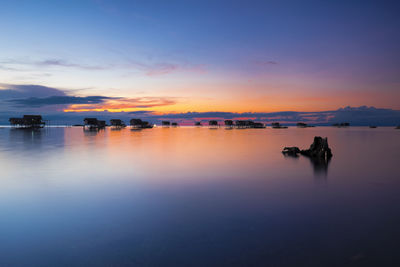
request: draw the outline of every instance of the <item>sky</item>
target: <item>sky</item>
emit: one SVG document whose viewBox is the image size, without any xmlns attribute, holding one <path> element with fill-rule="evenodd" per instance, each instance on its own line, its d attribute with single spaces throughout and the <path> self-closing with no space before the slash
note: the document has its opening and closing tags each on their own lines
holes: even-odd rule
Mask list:
<svg viewBox="0 0 400 267">
<path fill-rule="evenodd" d="M 6 116 L 23 112 L 79 116 L 92 113 L 139 114 L 147 111 L 156 115 L 198 112 L 265 113 L 288 111 L 303 112 L 320 112 L 336 110 L 346 107 L 372 106 L 378 108 L 400 110 L 400 4 L 395 1 L 302 1 L 289 0 L 269 1 L 204 1 L 107 1 L 103 0 L 35 1 L 0 0 L 0 115 Z"/>
</svg>

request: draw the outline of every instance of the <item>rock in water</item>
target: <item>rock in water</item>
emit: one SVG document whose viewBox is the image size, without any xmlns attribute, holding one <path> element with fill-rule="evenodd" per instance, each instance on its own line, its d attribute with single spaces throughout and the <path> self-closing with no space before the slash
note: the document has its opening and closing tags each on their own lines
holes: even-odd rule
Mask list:
<svg viewBox="0 0 400 267">
<path fill-rule="evenodd" d="M 292 155 L 298 155 L 296 154 L 300 153 L 300 149 L 297 147 L 284 147 L 284 148 L 282 152 L 282 153 Z"/>
<path fill-rule="evenodd" d="M 329 159 L 332 157 L 332 153 L 330 147 L 329 149 L 327 138 L 323 138 L 315 135 L 314 140 L 309 149 L 300 151 L 301 154 L 309 157 L 323 159 Z"/>
</svg>

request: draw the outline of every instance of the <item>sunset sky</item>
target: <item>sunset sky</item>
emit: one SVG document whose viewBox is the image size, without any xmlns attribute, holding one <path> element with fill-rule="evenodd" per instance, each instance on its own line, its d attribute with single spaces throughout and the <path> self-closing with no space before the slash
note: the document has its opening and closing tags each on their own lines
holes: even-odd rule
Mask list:
<svg viewBox="0 0 400 267">
<path fill-rule="evenodd" d="M 228 112 L 322 111 L 349 106 L 374 106 L 380 108 L 400 109 L 400 5 L 394 1 L 352 1 L 266 1 L 107 1 L 103 0 L 55 1 L 1 1 L 0 16 L 0 99 L 3 111 L 32 109 L 38 112 L 79 112 L 102 111 L 115 112 L 150 111 L 158 113 L 207 112 L 215 111 Z"/>
</svg>

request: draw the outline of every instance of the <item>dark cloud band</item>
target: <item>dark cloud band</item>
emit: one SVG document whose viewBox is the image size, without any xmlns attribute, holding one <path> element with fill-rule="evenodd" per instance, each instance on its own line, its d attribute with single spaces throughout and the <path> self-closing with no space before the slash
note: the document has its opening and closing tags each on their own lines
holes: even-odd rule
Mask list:
<svg viewBox="0 0 400 267">
<path fill-rule="evenodd" d="M 102 103 L 107 100 L 116 98 L 101 96 L 89 96 L 85 97 L 69 96 L 51 96 L 42 98 L 32 97 L 24 99 L 12 99 L 7 102 L 12 103 L 18 106 L 23 106 L 40 107 L 50 105 L 59 105 L 82 104 L 98 104 Z"/>
</svg>

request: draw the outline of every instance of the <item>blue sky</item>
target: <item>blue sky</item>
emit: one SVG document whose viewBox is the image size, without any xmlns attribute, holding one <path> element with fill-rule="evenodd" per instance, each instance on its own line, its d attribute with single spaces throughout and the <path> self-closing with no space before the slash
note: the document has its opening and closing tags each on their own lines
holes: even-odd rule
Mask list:
<svg viewBox="0 0 400 267">
<path fill-rule="evenodd" d="M 84 1 L 1 1 L 0 18 L 0 90 L 8 90 L 30 85 L 53 88 L 71 97 L 104 97 L 103 105 L 54 105 L 50 108 L 59 112 L 74 111 L 107 110 L 111 112 L 150 110 L 161 113 L 204 112 L 244 112 L 311 111 L 334 110 L 341 107 L 366 105 L 384 108 L 400 109 L 400 33 L 399 4 L 395 1 L 115 1 L 88 0 Z M 138 107 L 137 100 L 161 103 L 156 107 Z M 24 98 L 34 97 L 38 93 L 24 91 Z M 32 106 L 32 112 L 43 112 L 47 110 Z M 3 110 L 12 108 L 3 103 Z"/>
</svg>

